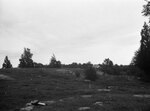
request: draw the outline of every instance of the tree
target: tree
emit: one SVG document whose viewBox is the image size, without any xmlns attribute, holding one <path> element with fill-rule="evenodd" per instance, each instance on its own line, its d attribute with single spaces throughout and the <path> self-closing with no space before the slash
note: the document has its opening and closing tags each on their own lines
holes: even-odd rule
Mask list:
<svg viewBox="0 0 150 111">
<path fill-rule="evenodd" d="M 149 75 L 150 69 L 150 2 L 148 1 L 147 0 L 147 4 L 142 7 L 144 8 L 142 12 L 144 16 L 149 18 L 149 20 L 146 24 L 146 21 L 143 26 L 143 29 L 141 31 L 141 35 L 140 48 L 136 51 L 134 56 L 131 62 L 131 65 L 134 65 L 141 69 L 141 70 L 145 72 L 145 75 L 142 76 L 146 76 L 147 79 L 147 77 L 150 78 L 150 73 Z"/>
<path fill-rule="evenodd" d="M 20 62 L 19 67 L 22 68 L 30 68 L 34 67 L 34 63 L 32 59 L 33 54 L 31 53 L 29 48 L 24 48 L 24 51 L 22 55 L 21 54 L 21 59 L 19 59 Z"/>
<path fill-rule="evenodd" d="M 108 66 L 113 66 L 113 62 L 108 58 L 106 58 L 103 62 L 102 64 Z"/>
<path fill-rule="evenodd" d="M 56 60 L 56 58 L 54 54 L 53 55 L 51 58 L 49 66 L 51 68 L 61 68 L 61 62 Z"/>
<path fill-rule="evenodd" d="M 103 62 L 101 66 L 101 70 L 105 73 L 112 74 L 113 72 L 113 62 L 108 58 L 106 58 Z"/>
<path fill-rule="evenodd" d="M 2 66 L 3 69 L 10 68 L 12 68 L 12 65 L 9 59 L 8 60 L 8 56 L 6 56 L 4 60 L 4 62 Z"/>
</svg>

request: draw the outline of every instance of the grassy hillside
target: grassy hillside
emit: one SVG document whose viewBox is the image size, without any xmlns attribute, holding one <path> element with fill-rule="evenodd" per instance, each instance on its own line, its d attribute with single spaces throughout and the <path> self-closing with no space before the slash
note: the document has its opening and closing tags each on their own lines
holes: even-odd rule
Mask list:
<svg viewBox="0 0 150 111">
<path fill-rule="evenodd" d="M 133 78 L 118 76 L 112 76 L 106 75 L 100 76 L 98 80 L 92 84 L 92 88 L 90 89 L 88 88 L 88 84 L 81 79 L 77 80 L 75 76 L 71 72 L 77 69 L 69 69 L 66 71 L 65 69 L 59 70 L 61 69 L 10 69 L 4 70 L 0 69 L 0 74 L 6 75 L 14 79 L 12 80 L 0 79 L 0 111 L 14 111 L 21 108 L 25 106 L 26 103 L 33 100 L 48 101 L 54 100 L 56 103 L 51 105 L 43 106 L 34 108 L 34 111 L 77 111 L 81 107 L 90 107 L 89 111 L 97 111 L 101 110 L 106 111 L 150 111 L 150 97 L 135 97 L 132 95 L 139 94 L 150 94 L 150 85 L 145 83 L 140 82 Z M 99 91 L 99 89 L 108 89 L 111 91 Z M 103 105 L 96 105 L 95 102 L 101 102 Z M 83 96 L 87 95 L 87 97 Z"/>
</svg>

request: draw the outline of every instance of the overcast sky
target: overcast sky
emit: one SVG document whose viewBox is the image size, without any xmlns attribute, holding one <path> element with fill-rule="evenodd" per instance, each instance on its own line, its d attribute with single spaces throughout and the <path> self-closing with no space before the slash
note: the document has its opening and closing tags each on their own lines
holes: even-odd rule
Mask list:
<svg viewBox="0 0 150 111">
<path fill-rule="evenodd" d="M 6 55 L 8 56 L 13 66 L 17 66 L 19 63 L 19 59 L 23 51 L 24 47 L 30 48 L 33 54 L 33 61 L 45 64 L 49 64 L 50 59 L 53 53 L 55 54 L 57 59 L 66 64 L 74 62 L 78 62 L 84 63 L 90 61 L 95 64 L 102 63 L 105 58 L 109 58 L 116 64 L 129 64 L 135 52 L 139 47 L 140 35 L 140 31 L 144 23 L 145 18 L 141 14 L 143 4 L 145 4 L 145 0 L 0 0 L 0 64 L 1 66 Z"/>
</svg>

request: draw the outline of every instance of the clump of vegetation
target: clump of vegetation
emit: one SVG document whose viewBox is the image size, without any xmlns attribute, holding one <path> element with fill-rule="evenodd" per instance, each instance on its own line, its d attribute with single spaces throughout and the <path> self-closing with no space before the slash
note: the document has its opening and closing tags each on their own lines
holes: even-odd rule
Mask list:
<svg viewBox="0 0 150 111">
<path fill-rule="evenodd" d="M 113 62 L 108 58 L 106 58 L 103 62 L 101 66 L 101 69 L 104 73 L 105 75 L 105 73 L 110 74 L 113 72 Z"/>
<path fill-rule="evenodd" d="M 98 79 L 97 72 L 96 74 L 96 69 L 92 67 L 88 67 L 90 68 L 85 69 L 85 79 L 93 81 L 97 81 L 95 80 Z"/>
<path fill-rule="evenodd" d="M 44 65 L 42 63 L 38 63 L 34 62 L 34 68 L 44 68 Z"/>
<path fill-rule="evenodd" d="M 33 68 L 34 67 L 34 63 L 32 59 L 33 54 L 31 53 L 29 48 L 24 48 L 24 51 L 22 55 L 21 54 L 21 59 L 19 59 L 20 62 L 19 67 L 22 68 Z"/>
<path fill-rule="evenodd" d="M 54 54 L 53 55 L 51 58 L 50 63 L 48 67 L 53 68 L 61 68 L 61 62 L 56 60 L 56 58 Z"/>
<path fill-rule="evenodd" d="M 8 60 L 8 56 L 6 56 L 4 60 L 4 62 L 2 66 L 3 69 L 10 68 L 12 68 L 12 65 L 9 59 Z"/>
<path fill-rule="evenodd" d="M 75 71 L 75 76 L 78 78 L 81 76 L 79 71 Z"/>
</svg>

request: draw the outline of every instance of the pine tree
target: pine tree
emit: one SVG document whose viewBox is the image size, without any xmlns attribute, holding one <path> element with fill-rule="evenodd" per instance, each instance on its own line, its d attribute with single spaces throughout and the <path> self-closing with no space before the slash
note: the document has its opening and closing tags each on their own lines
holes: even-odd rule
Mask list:
<svg viewBox="0 0 150 111">
<path fill-rule="evenodd" d="M 145 74 L 143 76 L 147 78 L 147 77 L 150 78 L 150 73 L 149 75 L 150 71 L 150 2 L 148 1 L 147 0 L 147 4 L 143 6 L 144 8 L 142 12 L 144 16 L 148 17 L 149 19 L 149 20 L 146 24 L 146 21 L 143 26 L 143 29 L 141 30 L 141 34 L 140 49 L 139 47 L 138 51 L 135 52 L 135 55 L 132 60 L 131 65 L 134 65 L 141 69 L 141 70 L 145 72 Z"/>
<path fill-rule="evenodd" d="M 8 60 L 8 56 L 6 56 L 4 60 L 4 62 L 2 66 L 3 69 L 10 68 L 12 68 L 12 65 L 9 59 Z"/>
<path fill-rule="evenodd" d="M 24 51 L 22 55 L 21 54 L 21 59 L 19 59 L 20 62 L 19 67 L 22 68 L 30 68 L 34 67 L 34 63 L 32 59 L 33 54 L 31 53 L 29 48 L 24 48 Z"/>
</svg>

